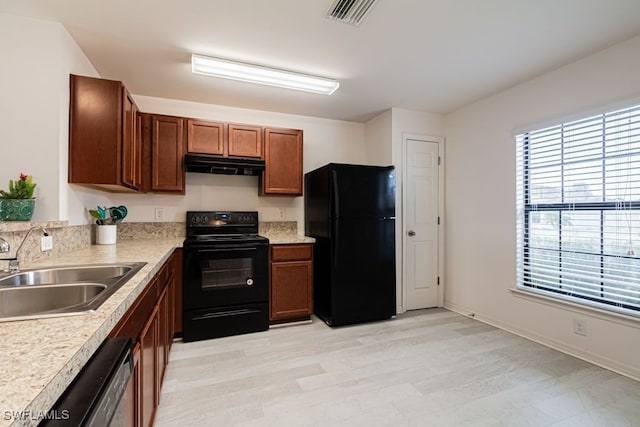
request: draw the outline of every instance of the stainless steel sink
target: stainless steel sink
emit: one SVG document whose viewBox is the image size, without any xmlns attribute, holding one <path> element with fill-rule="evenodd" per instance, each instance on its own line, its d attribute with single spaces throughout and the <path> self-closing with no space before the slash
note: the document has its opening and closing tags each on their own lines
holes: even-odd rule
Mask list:
<svg viewBox="0 0 640 427">
<path fill-rule="evenodd" d="M 78 305 L 84 304 L 92 300 L 107 288 L 107 285 L 96 283 L 76 283 L 78 284 L 46 285 L 0 289 L 0 311 L 3 316 L 13 317 L 47 313 L 47 312 L 72 309 L 75 310 Z"/>
<path fill-rule="evenodd" d="M 25 270 L 0 279 L 0 286 L 9 285 L 17 286 L 22 285 L 30 285 L 53 284 L 81 282 L 97 282 L 126 275 L 133 268 L 132 265 L 120 264 L 115 265 L 98 265 L 72 266 L 34 270 Z"/>
<path fill-rule="evenodd" d="M 76 315 L 89 313 L 94 311 L 141 269 L 147 263 L 127 263 L 123 264 L 105 264 L 64 266 L 52 268 L 26 270 L 0 278 L 0 321 L 20 320 L 37 318 Z"/>
</svg>

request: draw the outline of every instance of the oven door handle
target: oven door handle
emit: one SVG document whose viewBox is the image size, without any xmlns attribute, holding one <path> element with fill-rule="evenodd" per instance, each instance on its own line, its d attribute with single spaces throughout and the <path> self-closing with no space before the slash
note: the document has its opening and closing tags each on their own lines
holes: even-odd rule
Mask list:
<svg viewBox="0 0 640 427">
<path fill-rule="evenodd" d="M 195 252 L 196 254 L 203 253 L 210 253 L 231 252 L 240 252 L 253 251 L 257 251 L 257 248 L 253 247 L 246 247 L 242 248 L 236 247 L 232 247 L 230 248 L 208 249 L 196 249 Z"/>
</svg>

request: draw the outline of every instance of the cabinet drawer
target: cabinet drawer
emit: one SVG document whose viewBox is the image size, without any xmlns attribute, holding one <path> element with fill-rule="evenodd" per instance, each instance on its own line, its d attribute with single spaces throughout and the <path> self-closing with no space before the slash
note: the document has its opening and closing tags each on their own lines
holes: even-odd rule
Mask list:
<svg viewBox="0 0 640 427">
<path fill-rule="evenodd" d="M 158 281 L 155 277 L 152 282 L 134 304 L 127 314 L 123 317 L 110 334 L 110 336 L 124 336 L 132 338 L 134 342 L 138 339 L 145 323 L 153 311 L 158 298 Z"/>
<path fill-rule="evenodd" d="M 287 261 L 308 260 L 312 260 L 312 245 L 308 244 L 294 244 L 292 245 L 275 245 L 271 247 L 271 260 L 275 262 L 280 261 Z"/>
</svg>

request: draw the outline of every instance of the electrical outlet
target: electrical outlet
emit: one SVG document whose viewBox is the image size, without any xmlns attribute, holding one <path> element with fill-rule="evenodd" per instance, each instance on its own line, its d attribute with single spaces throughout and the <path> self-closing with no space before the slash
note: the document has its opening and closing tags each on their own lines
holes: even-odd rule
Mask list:
<svg viewBox="0 0 640 427">
<path fill-rule="evenodd" d="M 41 251 L 48 251 L 53 249 L 53 243 L 52 236 L 44 236 L 42 237 L 41 238 Z"/>
<path fill-rule="evenodd" d="M 586 336 L 587 336 L 587 325 L 585 320 L 579 319 L 574 319 L 573 321 L 574 333 L 579 335 Z"/>
<path fill-rule="evenodd" d="M 154 216 L 155 220 L 163 220 L 165 219 L 165 215 L 164 208 L 160 207 L 156 207 L 154 210 Z"/>
<path fill-rule="evenodd" d="M 286 209 L 282 208 L 280 208 L 279 211 L 279 219 L 281 220 L 285 220 L 286 218 Z"/>
</svg>

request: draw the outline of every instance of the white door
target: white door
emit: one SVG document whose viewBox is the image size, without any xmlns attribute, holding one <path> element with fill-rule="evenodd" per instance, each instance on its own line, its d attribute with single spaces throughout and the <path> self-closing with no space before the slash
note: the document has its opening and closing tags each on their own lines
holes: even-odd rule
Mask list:
<svg viewBox="0 0 640 427">
<path fill-rule="evenodd" d="M 407 138 L 405 150 L 403 198 L 404 204 L 403 215 L 404 285 L 406 309 L 411 310 L 438 306 L 439 299 L 438 288 L 438 232 L 439 196 L 438 143 L 415 139 Z"/>
</svg>

